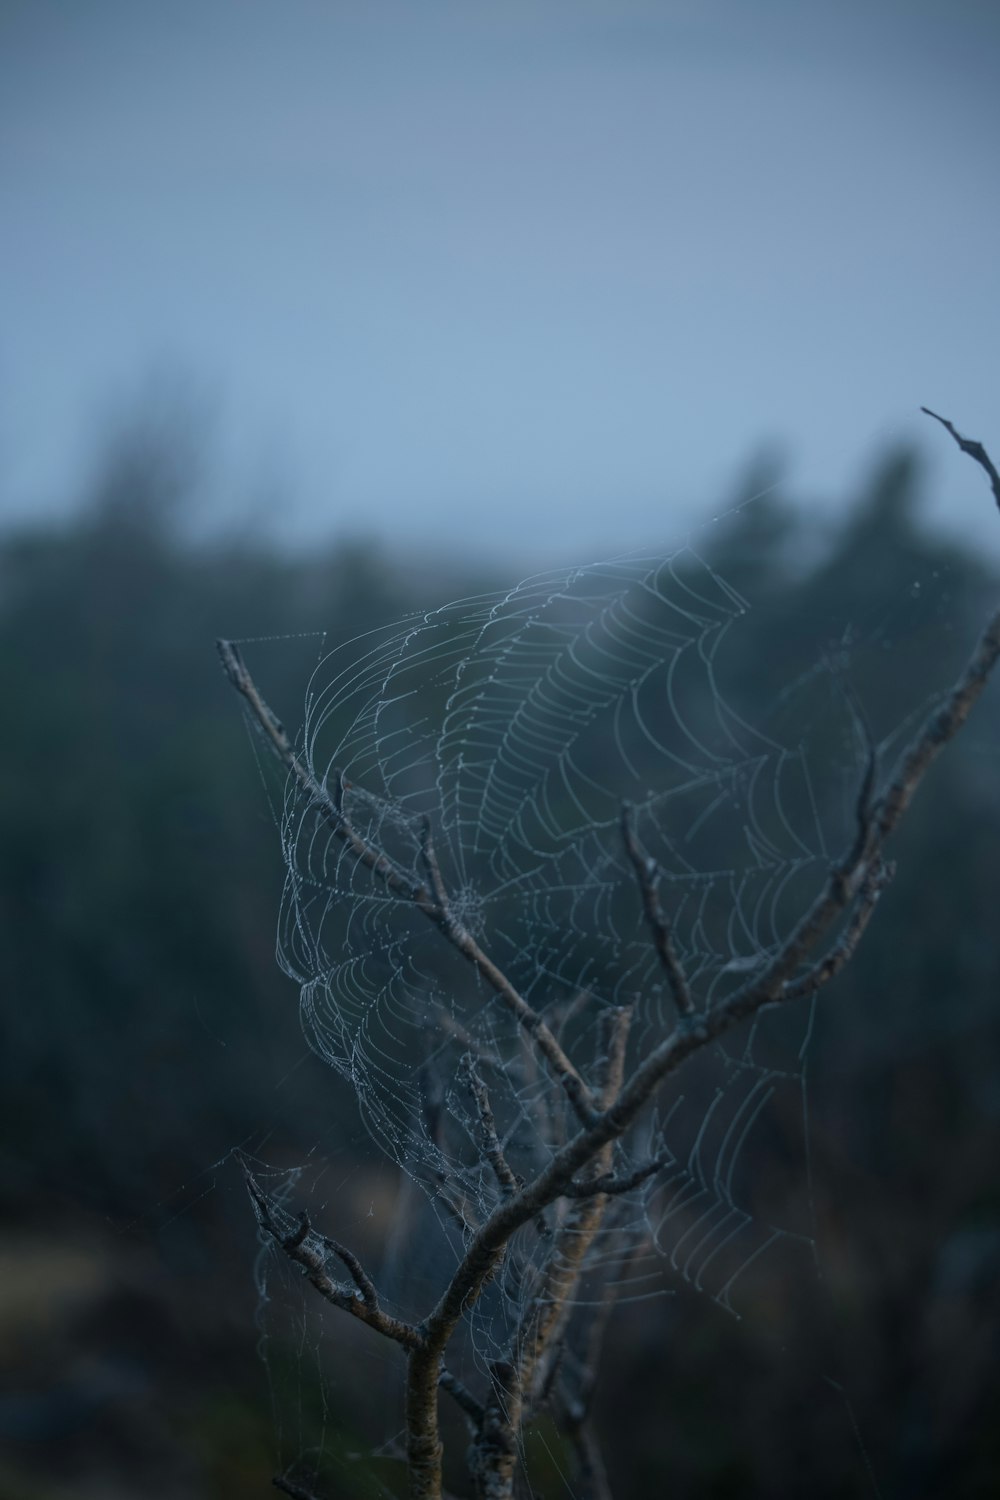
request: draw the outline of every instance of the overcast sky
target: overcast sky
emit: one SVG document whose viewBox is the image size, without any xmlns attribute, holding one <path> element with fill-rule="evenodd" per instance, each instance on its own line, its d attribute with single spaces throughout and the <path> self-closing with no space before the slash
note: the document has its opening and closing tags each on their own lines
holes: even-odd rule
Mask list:
<svg viewBox="0 0 1000 1500">
<path fill-rule="evenodd" d="M 667 540 L 732 497 L 741 472 L 766 443 L 786 451 L 790 489 L 833 502 L 853 491 L 882 444 L 914 437 L 935 454 L 941 510 L 975 487 L 915 410 L 926 402 L 1000 450 L 1000 89 L 1000 7 L 992 0 L 381 0 L 0 0 L 0 495 L 7 516 L 70 501 L 101 430 L 163 372 L 213 415 L 220 509 L 230 518 L 282 495 L 272 528 L 297 539 L 319 532 L 373 530 L 401 544 L 553 558 Z"/>
</svg>

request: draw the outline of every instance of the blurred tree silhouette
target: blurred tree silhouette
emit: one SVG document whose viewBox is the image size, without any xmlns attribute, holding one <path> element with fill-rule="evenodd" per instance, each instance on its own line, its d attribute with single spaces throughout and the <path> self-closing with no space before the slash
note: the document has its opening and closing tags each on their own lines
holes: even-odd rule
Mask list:
<svg viewBox="0 0 1000 1500">
<path fill-rule="evenodd" d="M 269 1052 L 279 1036 L 292 1048 L 288 999 L 274 973 L 272 930 L 277 890 L 266 811 L 248 818 L 247 807 L 261 806 L 252 760 L 233 743 L 233 725 L 205 641 L 234 620 L 259 635 L 323 629 L 350 634 L 398 608 L 399 591 L 373 552 L 358 548 L 295 564 L 256 547 L 201 550 L 182 540 L 180 523 L 190 468 L 177 462 L 170 435 L 128 434 L 109 456 L 76 520 L 63 528 L 8 536 L 0 553 L 0 688 L 13 708 L 2 747 L 0 880 L 4 891 L 3 968 L 16 1004 L 14 1036 L 2 1062 L 7 1138 L 29 1148 L 26 1162 L 10 1161 L 30 1194 L 43 1180 L 120 1210 L 125 1189 L 138 1207 L 155 1201 L 247 1128 L 247 1101 L 274 1094 Z M 287 687 L 301 687 L 319 641 L 285 646 Z M 235 1051 L 224 1070 L 216 1066 L 219 1040 Z"/>
</svg>

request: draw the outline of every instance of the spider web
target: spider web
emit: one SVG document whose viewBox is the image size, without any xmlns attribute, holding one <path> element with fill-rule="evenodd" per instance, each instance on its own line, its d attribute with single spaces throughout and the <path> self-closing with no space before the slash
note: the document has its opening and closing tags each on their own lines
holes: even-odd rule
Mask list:
<svg viewBox="0 0 1000 1500">
<path fill-rule="evenodd" d="M 277 817 L 286 867 L 278 959 L 300 988 L 302 1024 L 311 1047 L 353 1087 L 366 1129 L 406 1183 L 376 1278 L 383 1304 L 404 1318 L 422 1317 L 435 1303 L 470 1238 L 504 1191 L 485 1151 L 469 1066 L 486 1086 L 505 1160 L 519 1179 L 531 1179 L 578 1127 L 563 1090 L 499 995 L 406 893 L 427 884 L 426 839 L 430 831 L 450 912 L 549 1027 L 584 1077 L 597 1085 L 610 1012 L 627 1005 L 633 1015 L 625 1074 L 677 1025 L 674 997 L 657 955 L 622 828 L 622 804 L 658 876 L 660 901 L 697 1011 L 706 1011 L 772 958 L 829 873 L 830 855 L 848 840 L 864 750 L 842 660 L 825 661 L 776 699 L 771 718 L 796 726 L 792 739 L 735 711 L 745 600 L 690 546 L 666 558 L 633 557 L 531 577 L 509 591 L 467 598 L 371 633 L 325 654 L 310 679 L 296 754 L 391 880 L 385 880 L 337 834 L 318 799 L 289 777 Z M 765 1010 L 732 1041 L 702 1049 L 662 1085 L 651 1109 L 613 1149 L 616 1174 L 656 1157 L 661 1169 L 610 1202 L 565 1312 L 561 1365 L 585 1367 L 587 1330 L 611 1303 L 659 1296 L 685 1284 L 739 1318 L 770 1278 L 775 1254 L 815 1256 L 808 1171 L 805 1060 L 814 1012 L 811 1005 Z M 448 1353 L 448 1366 L 477 1390 L 544 1283 L 552 1236 L 566 1223 L 571 1204 L 561 1199 L 515 1236 L 496 1278 L 475 1302 Z M 263 1168 L 275 1195 L 274 1226 L 293 1233 L 291 1182 Z M 337 1194 L 315 1216 L 340 1235 Z"/>
<path fill-rule="evenodd" d="M 424 882 L 423 829 L 430 827 L 452 912 L 549 1026 L 585 1075 L 609 1007 L 632 1006 L 631 1060 L 649 1051 L 674 1025 L 673 1001 L 647 927 L 621 828 L 621 805 L 631 803 L 638 838 L 659 871 L 662 903 L 698 1009 L 714 1003 L 772 955 L 828 871 L 831 806 L 817 807 L 804 742 L 786 745 L 730 708 L 716 679 L 725 639 L 748 606 L 695 551 L 687 548 L 666 559 L 633 558 L 532 577 L 508 592 L 465 599 L 336 649 L 315 670 L 307 698 L 300 753 L 317 783 L 340 795 L 347 821 L 411 887 Z M 352 1085 L 371 1136 L 425 1191 L 454 1251 L 497 1202 L 498 1184 L 483 1158 L 463 1058 L 471 1055 L 487 1086 L 506 1157 L 520 1177 L 534 1175 L 571 1128 L 562 1093 L 497 995 L 408 898 L 393 891 L 335 836 L 316 803 L 289 781 L 280 822 L 287 873 L 279 938 L 280 962 L 300 986 L 303 1023 L 312 1047 Z M 809 1225 L 782 1225 L 739 1179 L 746 1141 L 775 1096 L 800 1098 L 810 1013 L 759 1019 L 735 1052 L 718 1045 L 683 1073 L 683 1094 L 663 1089 L 659 1108 L 619 1150 L 619 1163 L 663 1155 L 664 1169 L 617 1207 L 604 1237 L 612 1260 L 641 1236 L 684 1278 L 731 1308 L 730 1294 L 742 1271 L 778 1241 L 809 1236 Z M 537 1243 L 506 1262 L 506 1285 L 475 1314 L 474 1341 L 485 1355 L 508 1333 L 540 1252 Z"/>
</svg>

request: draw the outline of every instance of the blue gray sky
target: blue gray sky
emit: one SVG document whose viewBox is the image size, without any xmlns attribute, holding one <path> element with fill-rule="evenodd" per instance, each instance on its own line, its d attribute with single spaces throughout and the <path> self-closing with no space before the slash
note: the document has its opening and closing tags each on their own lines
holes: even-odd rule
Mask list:
<svg viewBox="0 0 1000 1500">
<path fill-rule="evenodd" d="M 916 411 L 925 402 L 999 450 L 1000 8 L 991 0 L 232 0 L 0 0 L 0 492 L 5 516 L 56 511 L 78 494 L 102 432 L 159 380 L 208 413 L 216 454 L 209 517 L 232 526 L 270 506 L 272 531 L 293 540 L 369 530 L 405 547 L 553 559 L 669 541 L 732 499 L 752 457 L 773 444 L 786 454 L 788 488 L 835 510 L 887 443 L 916 438 L 932 455 L 938 515 L 960 506 L 975 485 Z"/>
</svg>

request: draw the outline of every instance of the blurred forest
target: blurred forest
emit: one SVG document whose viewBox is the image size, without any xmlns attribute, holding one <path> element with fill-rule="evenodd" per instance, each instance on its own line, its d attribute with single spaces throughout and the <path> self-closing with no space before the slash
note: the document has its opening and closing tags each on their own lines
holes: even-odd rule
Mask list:
<svg viewBox="0 0 1000 1500">
<path fill-rule="evenodd" d="M 192 476 L 169 442 L 138 430 L 112 445 L 70 520 L 0 536 L 0 966 L 6 998 L 0 1070 L 3 1194 L 0 1264 L 0 1495 L 6 1500 L 215 1500 L 269 1494 L 271 1477 L 322 1446 L 334 1496 L 374 1496 L 401 1471 L 384 1445 L 384 1366 L 395 1354 L 346 1318 L 305 1335 L 303 1316 L 265 1317 L 253 1221 L 231 1151 L 239 1146 L 277 1164 L 313 1163 L 337 1197 L 340 1232 L 374 1264 L 392 1226 L 395 1178 L 363 1133 L 351 1094 L 308 1050 L 299 1028 L 295 990 L 275 966 L 274 940 L 283 870 L 274 821 L 237 704 L 216 663 L 215 637 L 258 637 L 254 674 L 292 727 L 324 635 L 328 647 L 406 613 L 500 582 L 471 559 L 464 579 L 351 542 L 292 556 L 256 539 L 195 540 L 187 518 Z M 797 1187 L 816 1215 L 816 1257 L 763 1289 L 757 1309 L 739 1322 L 693 1291 L 619 1311 L 598 1395 L 598 1423 L 617 1500 L 653 1495 L 976 1496 L 1000 1489 L 1000 958 L 995 921 L 1000 824 L 1000 706 L 995 688 L 931 775 L 894 850 L 900 868 L 855 962 L 821 1000 L 807 1074 L 811 1168 Z M 801 508 L 772 495 L 734 509 L 698 543 L 701 554 L 753 607 L 726 642 L 727 695 L 753 723 L 782 717 L 788 688 L 837 652 L 879 737 L 926 707 L 964 661 L 1000 581 L 982 557 L 921 529 L 916 460 L 890 454 L 821 545 Z M 538 1456 L 537 1496 L 568 1496 L 551 1443 Z"/>
</svg>

